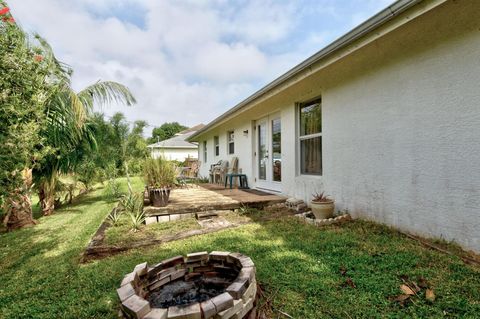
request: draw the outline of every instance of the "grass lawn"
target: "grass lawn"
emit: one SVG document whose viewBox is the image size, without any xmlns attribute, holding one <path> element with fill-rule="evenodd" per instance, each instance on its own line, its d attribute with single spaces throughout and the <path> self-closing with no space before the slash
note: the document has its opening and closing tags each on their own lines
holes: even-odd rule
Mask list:
<svg viewBox="0 0 480 319">
<path fill-rule="evenodd" d="M 86 264 L 79 264 L 81 254 L 91 237 L 114 204 L 105 200 L 102 189 L 97 189 L 75 203 L 58 211 L 52 216 L 40 218 L 37 226 L 12 233 L 0 235 L 0 318 L 115 318 L 118 311 L 118 302 L 115 291 L 124 275 L 140 262 L 154 263 L 173 255 L 205 250 L 239 251 L 250 256 L 257 265 L 257 278 L 273 296 L 274 306 L 296 318 L 365 318 L 380 317 L 403 318 L 432 318 L 447 317 L 478 318 L 480 311 L 480 269 L 466 265 L 458 258 L 425 249 L 417 243 L 385 227 L 362 221 L 351 222 L 340 227 L 334 226 L 321 229 L 300 223 L 291 217 L 265 222 L 257 222 L 239 227 L 153 247 L 137 250 Z M 399 288 L 405 275 L 414 280 L 421 276 L 428 280 L 436 295 L 436 300 L 431 304 L 422 297 L 416 297 L 404 306 L 388 299 L 401 293 Z M 354 282 L 355 288 L 344 284 L 347 275 Z M 135 189 L 142 189 L 141 180 L 135 179 Z M 342 275 L 341 269 L 346 270 L 346 276 Z"/>
<path fill-rule="evenodd" d="M 121 246 L 140 241 L 158 239 L 168 235 L 173 235 L 183 231 L 196 229 L 200 229 L 200 226 L 194 218 L 183 219 L 166 223 L 157 223 L 148 225 L 143 228 L 142 231 L 136 232 L 132 232 L 128 216 L 123 214 L 119 222 L 115 227 L 111 227 L 106 230 L 104 244 L 109 245 L 116 245 Z"/>
</svg>

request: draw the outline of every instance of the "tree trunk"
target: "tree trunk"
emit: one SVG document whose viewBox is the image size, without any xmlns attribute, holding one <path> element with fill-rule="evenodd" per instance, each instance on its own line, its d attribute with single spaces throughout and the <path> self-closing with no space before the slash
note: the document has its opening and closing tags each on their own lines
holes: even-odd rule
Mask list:
<svg viewBox="0 0 480 319">
<path fill-rule="evenodd" d="M 52 182 L 53 183 L 49 183 L 49 181 L 43 181 L 40 183 L 38 192 L 39 200 L 41 207 L 43 215 L 46 216 L 50 215 L 53 213 L 55 206 L 55 181 L 53 177 L 51 180 Z"/>
<path fill-rule="evenodd" d="M 2 208 L 5 213 L 3 220 L 3 223 L 9 231 L 28 226 L 36 225 L 36 221 L 33 219 L 31 203 L 29 191 L 32 183 L 31 169 L 25 169 L 23 172 L 23 177 L 24 183 L 23 187 L 10 194 L 4 203 Z"/>
</svg>

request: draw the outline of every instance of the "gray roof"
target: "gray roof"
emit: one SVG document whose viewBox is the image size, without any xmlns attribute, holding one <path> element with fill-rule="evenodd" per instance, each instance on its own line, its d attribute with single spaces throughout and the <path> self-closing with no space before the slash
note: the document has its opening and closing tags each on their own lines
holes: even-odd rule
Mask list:
<svg viewBox="0 0 480 319">
<path fill-rule="evenodd" d="M 176 148 L 193 149 L 197 149 L 199 145 L 186 141 L 187 137 L 188 138 L 196 132 L 197 131 L 192 131 L 182 134 L 178 134 L 171 138 L 163 141 L 161 141 L 147 146 L 150 148 Z"/>
</svg>

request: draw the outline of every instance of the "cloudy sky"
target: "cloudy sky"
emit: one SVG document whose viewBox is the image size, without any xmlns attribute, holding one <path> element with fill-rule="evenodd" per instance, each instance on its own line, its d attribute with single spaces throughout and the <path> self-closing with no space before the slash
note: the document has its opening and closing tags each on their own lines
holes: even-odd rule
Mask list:
<svg viewBox="0 0 480 319">
<path fill-rule="evenodd" d="M 60 60 L 72 66 L 75 70 L 73 84 L 77 90 L 97 80 L 111 80 L 121 82 L 129 87 L 138 100 L 138 105 L 131 107 L 113 105 L 103 110 L 109 116 L 116 111 L 124 112 L 130 121 L 144 119 L 153 127 L 168 121 L 177 121 L 188 126 L 208 122 L 236 104 L 381 9 L 394 1 L 390 0 L 210 0 L 9 0 L 9 4 L 16 19 L 26 30 L 39 33 L 49 41 Z"/>
</svg>

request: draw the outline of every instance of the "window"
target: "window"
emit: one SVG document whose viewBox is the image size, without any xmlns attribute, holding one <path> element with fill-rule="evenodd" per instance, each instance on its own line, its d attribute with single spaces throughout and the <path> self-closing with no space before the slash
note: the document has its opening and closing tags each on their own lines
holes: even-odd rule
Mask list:
<svg viewBox="0 0 480 319">
<path fill-rule="evenodd" d="M 228 145 L 227 150 L 228 148 L 228 154 L 234 154 L 235 149 L 234 148 L 234 131 L 230 131 L 228 132 L 227 133 L 227 141 Z"/>
<path fill-rule="evenodd" d="M 205 164 L 207 161 L 207 141 L 203 141 L 203 158 Z"/>
<path fill-rule="evenodd" d="M 299 108 L 299 126 L 300 130 L 299 134 L 300 154 L 300 173 L 307 175 L 322 175 L 322 130 L 321 107 L 321 99 L 307 103 L 301 104 Z"/>
<path fill-rule="evenodd" d="M 218 136 L 214 136 L 214 150 L 215 156 L 219 156 L 219 138 Z"/>
</svg>

